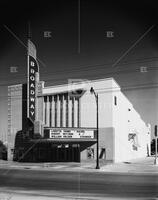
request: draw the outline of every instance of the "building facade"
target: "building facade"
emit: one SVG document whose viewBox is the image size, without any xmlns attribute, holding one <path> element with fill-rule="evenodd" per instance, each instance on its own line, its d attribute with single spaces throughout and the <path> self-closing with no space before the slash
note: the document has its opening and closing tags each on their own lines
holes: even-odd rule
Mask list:
<svg viewBox="0 0 158 200">
<path fill-rule="evenodd" d="M 10 144 L 8 150 L 9 159 L 13 159 L 15 153 L 16 160 L 26 161 L 53 162 L 81 162 L 84 160 L 96 160 L 96 152 L 97 132 L 96 128 L 97 124 L 97 111 L 95 95 L 90 93 L 91 86 L 98 95 L 98 102 L 99 110 L 98 114 L 99 124 L 99 159 L 104 161 L 119 162 L 126 161 L 131 159 L 144 157 L 150 155 L 150 125 L 145 124 L 141 117 L 130 102 L 121 91 L 120 87 L 113 78 L 108 78 L 106 79 L 102 79 L 90 81 L 81 81 L 71 80 L 68 84 L 45 87 L 44 82 L 40 81 L 38 84 L 37 98 L 36 103 L 36 120 L 33 125 L 33 129 L 28 129 L 29 125 L 26 113 L 27 111 L 25 103 L 27 95 L 22 85 L 14 86 L 10 86 L 8 89 L 8 130 L 8 141 Z M 16 143 L 16 136 L 17 132 L 24 135 L 25 141 L 21 140 Z M 17 94 L 19 98 L 16 99 Z"/>
</svg>

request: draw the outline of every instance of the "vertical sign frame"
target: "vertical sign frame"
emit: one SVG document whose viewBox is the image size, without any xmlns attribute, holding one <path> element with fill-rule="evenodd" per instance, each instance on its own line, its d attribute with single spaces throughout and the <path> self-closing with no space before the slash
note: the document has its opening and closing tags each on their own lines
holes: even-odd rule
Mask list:
<svg viewBox="0 0 158 200">
<path fill-rule="evenodd" d="M 36 60 L 36 48 L 34 44 L 29 40 L 28 41 L 28 49 L 27 62 L 28 66 L 27 75 L 27 116 L 31 121 L 33 124 L 36 119 L 36 98 L 37 88 L 36 75 L 39 70 L 38 68 L 38 64 Z"/>
</svg>

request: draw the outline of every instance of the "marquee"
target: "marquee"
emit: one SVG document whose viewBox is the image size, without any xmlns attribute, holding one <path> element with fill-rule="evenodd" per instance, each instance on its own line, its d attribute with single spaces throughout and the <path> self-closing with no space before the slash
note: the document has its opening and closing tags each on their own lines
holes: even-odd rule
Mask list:
<svg viewBox="0 0 158 200">
<path fill-rule="evenodd" d="M 53 128 L 48 130 L 49 132 L 48 137 L 52 139 L 94 139 L 94 130 L 74 129 L 65 129 Z"/>
</svg>

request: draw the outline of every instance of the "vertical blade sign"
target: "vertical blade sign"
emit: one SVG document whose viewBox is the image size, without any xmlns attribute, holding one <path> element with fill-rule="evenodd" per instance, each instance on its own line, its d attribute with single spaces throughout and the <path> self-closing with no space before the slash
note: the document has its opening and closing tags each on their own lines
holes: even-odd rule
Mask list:
<svg viewBox="0 0 158 200">
<path fill-rule="evenodd" d="M 36 54 L 34 57 L 33 52 L 32 54 L 29 48 L 28 53 L 28 106 L 27 104 L 28 110 L 27 115 L 30 120 L 31 120 L 33 124 L 35 120 L 35 116 L 36 112 L 35 114 L 36 100 L 36 72 L 38 72 L 38 65 L 36 59 Z M 31 41 L 30 42 L 31 44 Z"/>
</svg>

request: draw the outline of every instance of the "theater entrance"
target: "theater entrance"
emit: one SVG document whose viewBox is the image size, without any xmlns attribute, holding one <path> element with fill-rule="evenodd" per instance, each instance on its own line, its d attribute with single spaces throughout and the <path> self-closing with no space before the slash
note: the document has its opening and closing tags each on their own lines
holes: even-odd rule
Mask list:
<svg viewBox="0 0 158 200">
<path fill-rule="evenodd" d="M 52 145 L 51 152 L 51 158 L 52 162 L 80 162 L 80 145 L 78 144 L 61 144 L 59 145 L 55 145 L 57 146 Z"/>
</svg>

